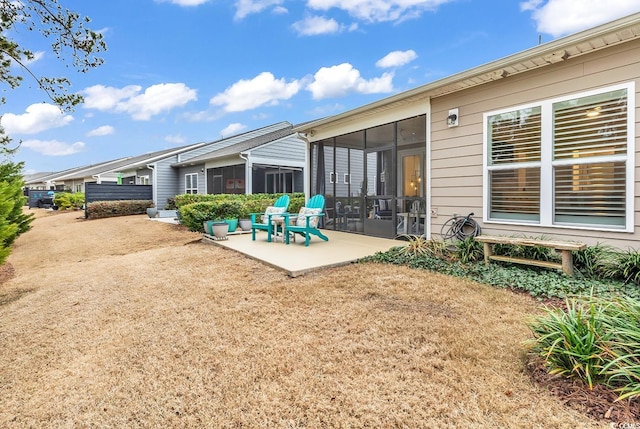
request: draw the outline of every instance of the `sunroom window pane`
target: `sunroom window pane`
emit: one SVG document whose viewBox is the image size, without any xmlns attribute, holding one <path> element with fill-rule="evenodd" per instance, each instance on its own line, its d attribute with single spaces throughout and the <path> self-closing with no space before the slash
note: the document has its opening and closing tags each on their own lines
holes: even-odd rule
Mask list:
<svg viewBox="0 0 640 429">
<path fill-rule="evenodd" d="M 522 168 L 524 169 L 496 170 L 490 171 L 490 218 L 495 219 L 533 221 L 539 221 L 540 217 L 540 168 Z"/>
<path fill-rule="evenodd" d="M 624 162 L 612 162 L 608 163 L 561 166 L 555 166 L 555 206 L 554 215 L 556 223 L 603 225 L 624 227 L 626 219 L 626 167 Z"/>
<path fill-rule="evenodd" d="M 533 107 L 495 115 L 488 118 L 489 134 L 489 144 L 490 154 L 489 165 L 498 165 L 519 162 L 531 162 L 540 161 L 541 141 L 541 107 Z"/>
<path fill-rule="evenodd" d="M 561 102 L 554 103 L 553 108 L 554 117 L 553 121 L 554 139 L 554 159 L 563 159 L 625 154 L 627 139 L 627 90 L 623 89 Z"/>
</svg>

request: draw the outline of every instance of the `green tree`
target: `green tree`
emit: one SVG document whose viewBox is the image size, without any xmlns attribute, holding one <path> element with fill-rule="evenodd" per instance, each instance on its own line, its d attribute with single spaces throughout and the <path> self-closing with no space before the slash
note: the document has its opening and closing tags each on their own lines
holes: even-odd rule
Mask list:
<svg viewBox="0 0 640 429">
<path fill-rule="evenodd" d="M 0 82 L 7 85 L 9 89 L 14 89 L 20 85 L 25 75 L 34 80 L 47 96 L 63 110 L 69 111 L 84 100 L 81 95 L 67 92 L 72 82 L 66 77 L 36 76 L 28 66 L 28 62 L 34 59 L 34 54 L 28 47 L 19 45 L 14 36 L 25 32 L 37 32 L 51 43 L 52 52 L 64 63 L 71 64 L 75 70 L 83 73 L 101 65 L 104 61 L 98 54 L 107 49 L 102 34 L 87 27 L 91 19 L 63 7 L 58 0 L 0 0 Z M 16 149 L 9 149 L 11 139 L 0 128 L 0 153 L 7 155 Z M 1 97 L 0 102 L 4 103 L 5 98 Z M 12 67 L 15 63 L 18 67 Z"/>
<path fill-rule="evenodd" d="M 33 219 L 33 214 L 24 214 L 23 209 L 26 199 L 23 194 L 24 180 L 22 174 L 23 163 L 16 163 L 5 161 L 0 164 L 0 263 L 1 265 L 9 254 L 12 245 L 17 237 L 31 228 L 30 224 Z"/>
</svg>

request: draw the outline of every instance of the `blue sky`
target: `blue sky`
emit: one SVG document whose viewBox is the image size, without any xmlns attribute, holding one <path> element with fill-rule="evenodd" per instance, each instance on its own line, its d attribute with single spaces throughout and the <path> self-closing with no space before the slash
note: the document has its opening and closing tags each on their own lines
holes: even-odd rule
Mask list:
<svg viewBox="0 0 640 429">
<path fill-rule="evenodd" d="M 108 46 L 104 65 L 83 75 L 60 63 L 40 36 L 23 30 L 10 35 L 37 54 L 30 67 L 36 75 L 65 76 L 72 80 L 72 92 L 82 93 L 86 102 L 70 113 L 61 113 L 27 76 L 21 88 L 6 92 L 7 104 L 0 106 L 1 122 L 7 133 L 23 145 L 12 160 L 25 162 L 26 173 L 54 171 L 200 142 L 213 140 L 287 120 L 294 124 L 336 114 L 536 46 L 540 38 L 545 42 L 640 11 L 638 0 L 510 0 L 93 0 L 60 0 L 63 6 L 92 18 L 91 28 L 103 33 Z"/>
</svg>

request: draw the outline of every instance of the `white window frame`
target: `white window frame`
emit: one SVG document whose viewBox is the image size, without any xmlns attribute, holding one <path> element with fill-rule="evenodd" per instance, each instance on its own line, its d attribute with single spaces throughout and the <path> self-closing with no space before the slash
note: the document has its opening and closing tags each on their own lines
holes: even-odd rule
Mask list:
<svg viewBox="0 0 640 429">
<path fill-rule="evenodd" d="M 150 183 L 150 176 L 148 175 L 140 175 L 142 176 L 138 176 L 138 184 L 141 185 L 149 185 Z"/>
<path fill-rule="evenodd" d="M 483 223 L 495 224 L 536 226 L 563 229 L 572 229 L 596 231 L 634 232 L 635 170 L 635 82 L 628 83 L 601 88 L 537 102 L 520 105 L 483 113 Z M 559 102 L 587 97 L 621 89 L 627 89 L 627 154 L 607 156 L 606 161 L 624 161 L 626 166 L 626 186 L 625 190 L 626 200 L 625 224 L 624 228 L 604 225 L 566 224 L 553 224 L 554 200 L 554 167 L 559 166 L 576 164 L 575 160 L 569 159 L 553 160 L 553 105 Z M 518 164 L 518 168 L 535 167 L 540 166 L 540 221 L 528 221 L 497 219 L 490 219 L 490 198 L 489 173 L 491 169 L 498 169 L 502 166 L 489 166 L 488 118 L 492 116 L 514 111 L 541 106 L 541 162 Z M 585 163 L 604 161 L 606 157 L 593 157 L 580 160 Z M 512 165 L 503 168 L 514 168 Z"/>
<path fill-rule="evenodd" d="M 198 192 L 198 173 L 189 173 L 185 174 L 185 194 L 197 194 Z M 191 184 L 191 186 L 190 187 L 187 185 Z M 195 183 L 195 188 L 194 186 Z"/>
</svg>

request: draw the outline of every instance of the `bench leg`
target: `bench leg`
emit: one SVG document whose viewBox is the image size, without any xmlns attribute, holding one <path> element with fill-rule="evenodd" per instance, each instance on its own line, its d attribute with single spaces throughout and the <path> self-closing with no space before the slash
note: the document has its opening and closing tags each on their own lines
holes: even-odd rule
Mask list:
<svg viewBox="0 0 640 429">
<path fill-rule="evenodd" d="M 492 245 L 489 243 L 485 242 L 484 244 L 483 242 L 484 248 L 484 257 L 485 265 L 487 265 L 488 266 L 490 262 L 490 258 L 492 254 Z"/>
<path fill-rule="evenodd" d="M 572 252 L 569 250 L 562 250 L 562 269 L 564 273 L 570 276 L 574 275 L 573 274 L 573 259 Z"/>
</svg>

